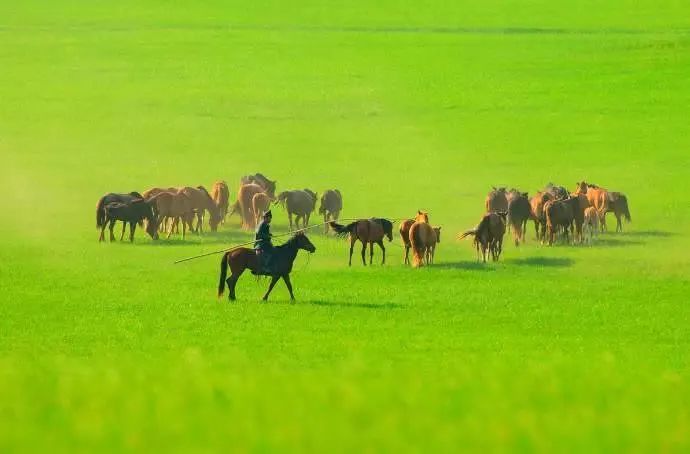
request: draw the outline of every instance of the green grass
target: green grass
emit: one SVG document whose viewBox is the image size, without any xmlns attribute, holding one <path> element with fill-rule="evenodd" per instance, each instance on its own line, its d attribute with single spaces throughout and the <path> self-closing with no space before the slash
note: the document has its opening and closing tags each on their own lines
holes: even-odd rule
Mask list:
<svg viewBox="0 0 690 454">
<path fill-rule="evenodd" d="M 172 2 L 87 2 L 82 1 L 0 3 L 0 451 L 284 451 L 443 451 L 473 449 L 536 451 L 686 451 L 690 445 L 689 280 L 687 193 L 690 189 L 690 35 L 688 6 L 682 1 L 474 2 L 352 2 L 336 5 L 307 1 L 289 8 L 282 2 L 179 4 Z M 173 266 L 174 259 L 225 247 L 250 238 L 232 221 L 217 234 L 154 243 L 139 233 L 134 244 L 98 244 L 94 221 L 95 201 L 105 192 L 229 180 L 233 190 L 240 176 L 258 170 L 278 179 L 279 188 L 338 188 L 344 193 L 344 217 L 409 216 L 421 207 L 444 232 L 435 267 L 415 270 L 402 266 L 399 240 L 388 246 L 389 265 L 347 268 L 346 242 L 312 234 L 318 253 L 298 256 L 293 280 L 298 304 L 290 305 L 282 282 L 268 304 L 258 304 L 267 284 L 245 276 L 238 285 L 239 302 L 216 301 L 218 256 Z M 514 186 L 533 192 L 550 180 L 571 188 L 582 178 L 627 193 L 634 221 L 623 234 L 608 234 L 594 247 L 540 247 L 530 232 L 526 248 L 508 245 L 499 264 L 478 265 L 470 243 L 454 241 L 455 232 L 474 226 L 483 211 L 483 198 L 492 185 Z M 285 232 L 286 216 L 277 208 L 275 230 Z"/>
</svg>

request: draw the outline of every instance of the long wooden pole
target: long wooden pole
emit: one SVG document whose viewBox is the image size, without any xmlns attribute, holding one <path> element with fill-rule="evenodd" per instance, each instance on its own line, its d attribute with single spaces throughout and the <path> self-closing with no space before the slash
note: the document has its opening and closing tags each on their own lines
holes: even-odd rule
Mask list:
<svg viewBox="0 0 690 454">
<path fill-rule="evenodd" d="M 232 247 L 203 254 L 185 258 L 175 261 L 174 264 L 182 263 L 196 259 L 231 251 L 238 248 L 255 243 L 255 239 L 247 242 L 236 245 Z M 322 223 L 315 225 L 306 227 L 293 231 L 281 234 L 275 235 L 271 238 L 277 238 L 289 235 L 293 235 L 296 233 L 308 230 L 313 228 L 320 227 L 328 223 Z"/>
</svg>

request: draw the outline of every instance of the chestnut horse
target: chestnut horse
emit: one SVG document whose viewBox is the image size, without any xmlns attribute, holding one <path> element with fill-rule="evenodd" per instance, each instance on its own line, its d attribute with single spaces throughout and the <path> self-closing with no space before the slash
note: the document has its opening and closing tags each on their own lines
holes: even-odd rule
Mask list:
<svg viewBox="0 0 690 454">
<path fill-rule="evenodd" d="M 575 193 L 584 194 L 589 202 L 589 205 L 595 207 L 599 214 L 600 218 L 604 216 L 608 209 L 609 198 L 607 190 L 592 184 L 583 181 L 577 183 Z"/>
<path fill-rule="evenodd" d="M 229 205 L 229 189 L 227 183 L 224 181 L 215 181 L 211 189 L 211 195 L 212 199 L 218 208 L 221 219 L 221 224 L 225 224 L 225 219 L 228 213 Z"/>
<path fill-rule="evenodd" d="M 160 219 L 169 218 L 173 220 L 169 228 L 166 239 L 170 238 L 171 234 L 175 231 L 181 219 L 183 228 L 182 235 L 183 240 L 188 226 L 191 232 L 194 215 L 194 207 L 192 201 L 188 196 L 181 192 L 161 192 L 146 200 L 154 203 Z"/>
<path fill-rule="evenodd" d="M 279 279 L 283 279 L 289 291 L 291 300 L 295 300 L 289 275 L 298 251 L 302 249 L 311 253 L 315 252 L 316 248 L 303 232 L 298 232 L 284 244 L 274 248 L 272 254 L 272 272 L 266 275 L 271 276 L 271 281 L 268 289 L 263 298 L 265 302 Z M 223 295 L 226 283 L 229 288 L 229 299 L 234 301 L 236 297 L 235 291 L 237 280 L 247 268 L 255 274 L 259 274 L 260 263 L 254 249 L 244 248 L 238 248 L 227 252 L 223 255 L 220 265 L 220 274 L 218 290 L 218 298 Z M 232 274 L 226 279 L 228 266 Z"/>
<path fill-rule="evenodd" d="M 474 242 L 479 259 L 481 249 L 481 256 L 484 262 L 486 262 L 487 252 L 491 254 L 494 261 L 498 261 L 502 250 L 502 243 L 506 228 L 506 219 L 507 213 L 503 212 L 492 212 L 484 215 L 476 228 L 471 230 L 468 230 L 457 237 L 461 240 L 468 236 L 474 236 Z"/>
<path fill-rule="evenodd" d="M 343 237 L 349 235 L 350 239 L 349 264 L 351 267 L 354 244 L 358 239 L 362 244 L 362 248 L 361 255 L 363 263 L 366 267 L 365 255 L 367 244 L 369 244 L 370 250 L 370 265 L 372 264 L 373 258 L 373 246 L 375 242 L 382 250 L 383 255 L 382 264 L 385 264 L 385 248 L 383 244 L 383 237 L 388 237 L 389 242 L 392 241 L 392 231 L 393 225 L 389 220 L 380 218 L 373 218 L 371 219 L 360 219 L 345 226 L 338 224 L 334 221 L 329 222 L 330 227 L 334 230 L 337 236 Z"/>
<path fill-rule="evenodd" d="M 264 213 L 268 211 L 270 206 L 271 200 L 269 196 L 265 193 L 262 192 L 254 194 L 252 201 L 252 208 L 255 220 L 255 224 L 259 224 Z"/>
<path fill-rule="evenodd" d="M 407 219 L 402 221 L 399 228 L 399 231 L 405 252 L 404 255 L 404 264 L 409 264 L 409 251 L 411 247 L 409 231 L 413 224 L 418 220 L 423 220 L 428 222 L 428 213 L 418 210 L 416 217 L 413 219 Z"/>
</svg>

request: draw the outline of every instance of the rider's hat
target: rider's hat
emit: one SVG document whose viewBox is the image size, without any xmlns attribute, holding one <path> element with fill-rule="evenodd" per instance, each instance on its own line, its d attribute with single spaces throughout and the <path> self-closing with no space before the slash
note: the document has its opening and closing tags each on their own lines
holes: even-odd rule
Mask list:
<svg viewBox="0 0 690 454">
<path fill-rule="evenodd" d="M 270 210 L 269 210 L 264 213 L 264 217 L 272 217 L 272 214 Z"/>
</svg>

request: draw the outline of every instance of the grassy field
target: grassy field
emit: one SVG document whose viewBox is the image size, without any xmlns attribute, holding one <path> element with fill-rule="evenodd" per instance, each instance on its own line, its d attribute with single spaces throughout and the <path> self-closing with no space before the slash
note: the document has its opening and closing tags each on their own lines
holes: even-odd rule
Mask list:
<svg viewBox="0 0 690 454">
<path fill-rule="evenodd" d="M 225 2 L 92 2 L 0 2 L 0 451 L 73 452 L 136 451 L 449 451 L 478 449 L 532 451 L 686 451 L 690 446 L 690 281 L 688 192 L 690 188 L 690 8 L 684 1 L 549 1 L 369 2 L 255 2 L 232 5 Z M 233 191 L 240 176 L 258 170 L 278 180 L 279 189 L 337 187 L 344 193 L 344 217 L 409 216 L 421 207 L 444 232 L 435 267 L 413 270 L 403 267 L 398 237 L 390 246 L 387 266 L 347 268 L 347 243 L 314 232 L 315 256 L 299 255 L 293 279 L 298 304 L 291 305 L 282 282 L 267 305 L 258 302 L 268 283 L 243 276 L 235 304 L 215 299 L 219 256 L 173 266 L 173 260 L 248 240 L 234 218 L 217 233 L 153 243 L 140 232 L 134 244 L 98 244 L 93 209 L 102 193 L 228 180 Z M 535 242 L 531 224 L 526 247 L 507 246 L 498 264 L 478 265 L 470 243 L 454 241 L 455 233 L 475 225 L 482 213 L 484 196 L 492 185 L 514 186 L 533 192 L 551 180 L 572 189 L 582 178 L 628 194 L 633 220 L 622 234 L 607 234 L 593 247 L 541 247 Z M 273 229 L 285 233 L 287 218 L 278 207 Z"/>
</svg>

